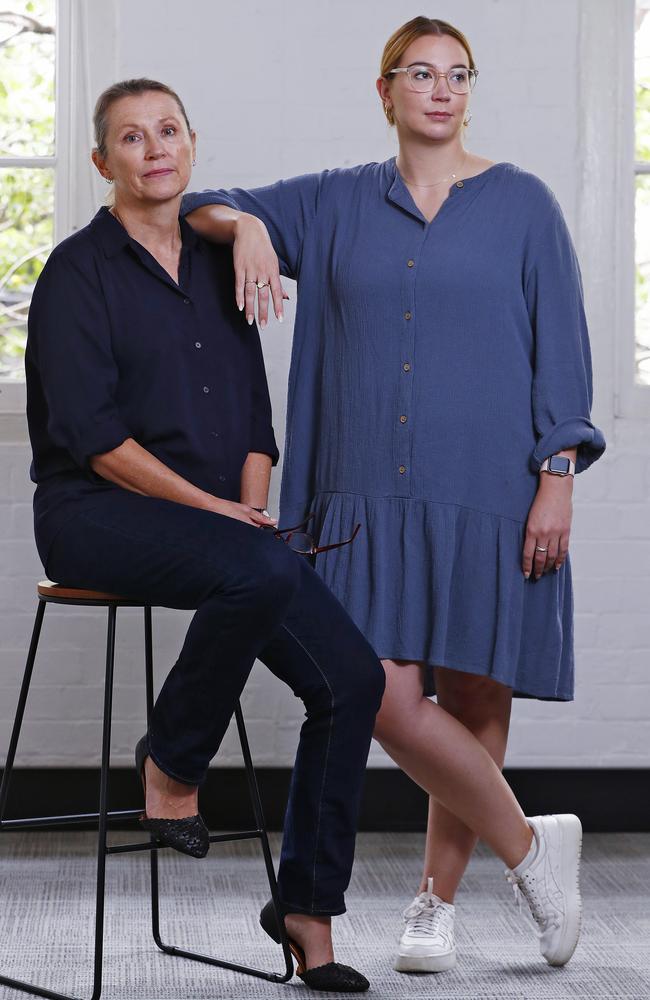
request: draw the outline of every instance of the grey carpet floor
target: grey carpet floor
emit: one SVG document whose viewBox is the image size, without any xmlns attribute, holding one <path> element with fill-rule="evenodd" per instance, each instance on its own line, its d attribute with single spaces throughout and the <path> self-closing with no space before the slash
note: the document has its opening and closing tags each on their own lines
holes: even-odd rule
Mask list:
<svg viewBox="0 0 650 1000">
<path fill-rule="evenodd" d="M 540 958 L 534 931 L 518 914 L 499 862 L 482 849 L 474 857 L 457 900 L 457 941 L 459 960 L 456 970 L 436 975 L 402 975 L 392 970 L 393 947 L 401 925 L 401 910 L 410 900 L 418 880 L 423 839 L 421 835 L 360 834 L 353 880 L 347 897 L 348 913 L 334 921 L 337 957 L 368 974 L 374 998 L 493 1000 L 650 999 L 650 834 L 587 835 L 583 855 L 584 924 L 582 940 L 571 963 L 563 969 L 550 969 Z M 0 838 L 0 973 L 13 977 L 39 980 L 46 988 L 90 996 L 95 863 L 93 833 L 55 833 L 3 834 Z M 164 954 L 156 949 L 150 934 L 148 856 L 144 853 L 108 857 L 104 982 L 103 997 L 119 999 L 202 1000 L 315 996 L 296 977 L 287 985 L 273 984 Z M 268 896 L 258 846 L 245 842 L 213 847 L 206 861 L 197 862 L 166 851 L 161 858 L 162 922 L 166 942 L 236 961 L 253 961 L 273 971 L 282 968 L 281 953 L 257 926 L 257 912 Z M 140 838 L 139 834 L 112 833 L 111 843 Z M 21 995 L 0 986 L 2 1000 Z M 273 836 L 276 857 L 280 840 Z"/>
</svg>

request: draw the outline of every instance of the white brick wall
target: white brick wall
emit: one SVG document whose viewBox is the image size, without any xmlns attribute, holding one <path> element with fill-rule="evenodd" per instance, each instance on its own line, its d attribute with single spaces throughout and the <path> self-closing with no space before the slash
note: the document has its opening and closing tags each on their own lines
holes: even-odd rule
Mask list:
<svg viewBox="0 0 650 1000">
<path fill-rule="evenodd" d="M 577 243 L 583 270 L 594 358 L 596 390 L 594 417 L 609 438 L 607 456 L 576 481 L 572 554 L 576 610 L 577 700 L 568 706 L 518 700 L 514 713 L 509 764 L 525 766 L 649 766 L 650 755 L 650 418 L 615 417 L 617 357 L 633 323 L 629 305 L 615 307 L 616 274 L 631 246 L 632 231 L 618 232 L 617 188 L 602 179 L 614 176 L 620 143 L 614 123 L 630 113 L 610 105 L 607 117 L 587 105 L 594 100 L 583 81 L 598 68 L 604 38 L 612 76 L 630 38 L 624 22 L 632 16 L 632 0 L 453 0 L 443 0 L 435 11 L 467 32 L 482 74 L 472 102 L 469 148 L 498 160 L 511 160 L 543 177 L 558 195 Z M 94 14 L 90 6 L 89 36 L 110 38 L 111 15 L 118 27 L 116 49 L 92 62 L 90 88 L 93 96 L 115 76 L 152 75 L 178 87 L 200 136 L 194 186 L 250 185 L 309 170 L 388 157 L 395 151 L 372 89 L 382 44 L 394 28 L 416 12 L 407 0 L 277 0 L 272 5 L 242 0 L 235 6 L 194 0 L 190 14 L 175 2 L 108 0 Z M 105 627 L 101 613 L 49 608 L 18 762 L 33 765 L 90 765 L 98 763 Z M 6 748 L 34 611 L 34 585 L 42 573 L 32 541 L 28 449 L 24 443 L 0 443 L 0 753 Z M 302 709 L 289 692 L 257 664 L 243 699 L 255 757 L 263 765 L 291 765 Z M 114 736 L 115 760 L 128 765 L 143 719 L 141 620 L 128 610 L 118 618 L 118 657 Z M 282 428 L 291 325 L 268 327 L 264 345 L 278 431 Z M 189 615 L 158 610 L 154 618 L 158 683 L 174 661 Z M 218 762 L 237 765 L 236 739 L 229 733 Z M 598 144 L 589 143 L 592 113 L 597 116 Z M 373 749 L 371 764 L 386 765 L 384 754 Z M 83 223 L 87 209 L 80 199 L 76 213 Z"/>
</svg>

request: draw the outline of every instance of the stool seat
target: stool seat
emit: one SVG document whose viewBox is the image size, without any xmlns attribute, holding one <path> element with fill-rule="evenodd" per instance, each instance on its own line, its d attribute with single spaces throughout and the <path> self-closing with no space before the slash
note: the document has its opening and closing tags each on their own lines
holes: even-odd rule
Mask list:
<svg viewBox="0 0 650 1000">
<path fill-rule="evenodd" d="M 66 587 L 49 580 L 43 580 L 38 583 L 37 588 L 38 597 L 61 603 L 69 602 L 74 603 L 113 604 L 119 606 L 147 606 L 148 602 L 135 600 L 119 595 L 86 589 Z"/>
</svg>

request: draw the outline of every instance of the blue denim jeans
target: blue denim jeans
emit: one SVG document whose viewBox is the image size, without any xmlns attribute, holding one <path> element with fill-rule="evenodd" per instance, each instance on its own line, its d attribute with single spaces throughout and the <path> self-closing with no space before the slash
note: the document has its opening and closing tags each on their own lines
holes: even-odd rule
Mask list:
<svg viewBox="0 0 650 1000">
<path fill-rule="evenodd" d="M 303 701 L 306 711 L 292 776 L 278 879 L 281 901 L 292 912 L 333 915 L 345 912 L 344 893 L 350 878 L 363 777 L 375 719 L 384 689 L 384 671 L 371 647 L 307 561 L 270 533 L 227 517 L 115 488 L 72 503 L 69 519 L 55 537 L 45 558 L 48 577 L 62 584 L 119 593 L 158 606 L 196 610 L 178 658 L 167 677 L 156 701 L 150 728 L 151 756 L 163 772 L 187 784 L 200 785 L 220 744 L 255 659 L 259 659 Z"/>
</svg>

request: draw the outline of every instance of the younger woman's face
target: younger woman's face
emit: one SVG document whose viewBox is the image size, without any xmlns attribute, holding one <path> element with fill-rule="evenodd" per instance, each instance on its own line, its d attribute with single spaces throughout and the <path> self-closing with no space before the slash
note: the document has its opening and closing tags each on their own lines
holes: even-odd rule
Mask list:
<svg viewBox="0 0 650 1000">
<path fill-rule="evenodd" d="M 412 89 L 410 79 L 406 73 L 399 73 L 386 79 L 380 78 L 377 82 L 377 88 L 383 103 L 388 102 L 392 107 L 396 125 L 401 136 L 440 141 L 454 137 L 460 132 L 470 98 L 469 94 L 456 94 L 450 91 L 446 77 L 439 77 L 430 92 L 421 93 Z M 400 68 L 419 65 L 445 73 L 456 67 L 469 68 L 469 58 L 465 49 L 457 39 L 446 35 L 440 36 L 428 35 L 416 39 L 404 53 L 399 63 Z"/>
</svg>

